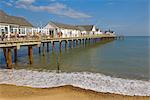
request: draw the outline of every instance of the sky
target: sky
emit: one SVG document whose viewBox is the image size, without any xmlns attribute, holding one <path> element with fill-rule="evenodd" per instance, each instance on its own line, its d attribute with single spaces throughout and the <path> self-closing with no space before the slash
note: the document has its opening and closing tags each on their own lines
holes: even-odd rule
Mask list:
<svg viewBox="0 0 150 100">
<path fill-rule="evenodd" d="M 36 26 L 40 27 L 45 25 L 50 21 L 54 21 L 62 23 L 71 24 L 93 24 L 95 25 L 103 31 L 110 29 L 121 35 L 138 36 L 150 36 L 150 19 L 149 21 L 150 13 L 150 0 L 0 0 L 0 9 L 6 12 L 7 14 L 15 16 L 20 16 L 25 18 L 29 21 L 35 26 Z"/>
</svg>

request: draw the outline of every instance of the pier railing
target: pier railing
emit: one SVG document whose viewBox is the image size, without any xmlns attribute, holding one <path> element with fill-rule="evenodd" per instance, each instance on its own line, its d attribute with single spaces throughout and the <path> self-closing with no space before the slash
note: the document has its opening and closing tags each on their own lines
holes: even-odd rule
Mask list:
<svg viewBox="0 0 150 100">
<path fill-rule="evenodd" d="M 18 37 L 8 38 L 0 39 L 0 48 L 2 47 L 6 47 L 20 45 L 30 45 L 41 44 L 39 43 L 44 42 L 57 41 L 68 40 L 81 39 L 94 38 L 98 38 L 113 37 L 117 37 L 113 35 L 102 34 L 98 34 L 100 35 L 84 35 L 84 36 L 82 35 L 74 37 L 53 37 L 53 38 L 49 36 L 32 36 L 22 37 Z"/>
<path fill-rule="evenodd" d="M 47 39 L 53 40 L 58 39 L 67 39 L 82 38 L 91 38 L 106 37 L 115 37 L 115 35 L 100 34 L 96 35 L 83 35 L 72 37 L 74 36 L 70 37 L 53 37 L 53 38 L 49 36 L 39 36 L 41 37 L 35 36 L 21 37 L 16 37 L 10 38 L 12 37 L 8 38 L 0 39 L 0 43 L 4 42 L 8 42 L 23 41 L 41 41 Z"/>
</svg>

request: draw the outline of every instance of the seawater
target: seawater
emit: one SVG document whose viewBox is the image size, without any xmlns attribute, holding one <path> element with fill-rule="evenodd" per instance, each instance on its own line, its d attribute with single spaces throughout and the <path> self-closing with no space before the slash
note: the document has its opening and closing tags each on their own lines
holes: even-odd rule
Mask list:
<svg viewBox="0 0 150 100">
<path fill-rule="evenodd" d="M 149 48 L 149 43 L 150 37 L 126 37 L 122 40 L 106 41 L 102 41 L 98 43 L 88 43 L 85 45 L 78 45 L 78 47 L 74 47 L 72 50 L 68 45 L 68 49 L 65 48 L 64 43 L 62 46 L 62 50 L 59 49 L 59 44 L 56 43 L 54 49 L 50 48 L 50 52 L 46 52 L 45 57 L 41 51 L 41 54 L 38 53 L 38 48 L 34 46 L 34 64 L 29 66 L 28 61 L 28 52 L 27 47 L 23 47 L 18 50 L 18 63 L 14 67 L 13 71 L 3 69 L 5 64 L 4 57 L 1 49 L 0 54 L 0 65 L 1 69 L 0 74 L 0 83 L 23 85 L 27 86 L 38 87 L 49 87 L 65 85 L 72 85 L 87 89 L 89 89 L 101 92 L 106 92 L 122 94 L 129 95 L 150 95 L 148 88 L 150 88 L 149 75 L 150 68 L 149 63 L 149 55 L 150 57 Z M 12 78 L 5 73 L 9 73 L 10 71 Z M 34 76 L 35 72 L 37 77 Z M 51 84 L 48 82 L 53 81 Z M 27 76 L 21 76 L 22 74 Z M 39 83 L 38 80 L 42 80 Z M 6 78 L 1 78 L 4 76 Z M 117 85 L 119 87 L 116 89 Z M 17 73 L 22 73 L 20 74 Z"/>
<path fill-rule="evenodd" d="M 15 69 L 21 69 L 42 70 L 46 71 L 47 70 L 58 70 L 62 72 L 92 72 L 101 73 L 112 76 L 117 77 L 133 79 L 146 80 L 150 79 L 149 78 L 149 70 L 150 72 L 149 59 L 150 55 L 149 50 L 149 43 L 150 37 L 125 37 L 125 39 L 123 40 L 117 40 L 105 42 L 100 42 L 96 44 L 88 44 L 85 46 L 82 45 L 71 49 L 70 48 L 66 50 L 63 43 L 62 47 L 62 51 L 60 52 L 59 48 L 59 44 L 56 43 L 54 51 L 50 46 L 50 52 L 46 52 L 45 56 L 43 56 L 42 52 L 40 55 L 38 52 L 38 48 L 34 46 L 34 64 L 29 66 L 28 61 L 28 51 L 26 47 L 20 47 L 22 48 L 18 50 L 18 63 L 19 64 L 15 65 Z M 3 54 L 4 53 L 0 52 L 0 66 L 3 67 L 5 63 Z"/>
</svg>

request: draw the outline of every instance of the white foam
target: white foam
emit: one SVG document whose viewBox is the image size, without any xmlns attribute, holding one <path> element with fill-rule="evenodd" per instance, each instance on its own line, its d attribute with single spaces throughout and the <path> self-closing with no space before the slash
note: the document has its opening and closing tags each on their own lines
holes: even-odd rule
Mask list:
<svg viewBox="0 0 150 100">
<path fill-rule="evenodd" d="M 22 69 L 23 70 L 16 70 L 0 69 L 0 84 L 13 84 L 19 86 L 27 86 L 37 88 L 41 88 L 56 87 L 66 85 L 70 85 L 82 88 L 87 89 L 93 90 L 99 92 L 106 92 L 120 94 L 134 96 L 134 95 L 143 96 L 150 96 L 150 81 L 132 80 L 123 79 L 119 78 L 115 78 L 108 76 L 103 75 L 98 73 L 80 72 L 65 73 L 47 72 L 42 72 L 26 70 Z"/>
</svg>

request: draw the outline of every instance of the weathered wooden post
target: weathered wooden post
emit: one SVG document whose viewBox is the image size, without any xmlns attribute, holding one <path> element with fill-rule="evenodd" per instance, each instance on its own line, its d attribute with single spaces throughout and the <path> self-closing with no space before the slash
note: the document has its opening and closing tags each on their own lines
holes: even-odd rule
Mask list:
<svg viewBox="0 0 150 100">
<path fill-rule="evenodd" d="M 31 64 L 33 64 L 33 50 L 32 46 L 28 46 L 28 50 L 29 62 Z"/>
<path fill-rule="evenodd" d="M 78 47 L 78 38 L 76 41 L 76 47 Z"/>
<path fill-rule="evenodd" d="M 49 43 L 47 43 L 47 52 L 49 52 Z"/>
<path fill-rule="evenodd" d="M 69 44 L 71 49 L 72 47 L 73 49 L 73 40 L 70 40 Z"/>
<path fill-rule="evenodd" d="M 17 65 L 17 47 L 15 47 L 14 50 L 14 61 Z"/>
<path fill-rule="evenodd" d="M 76 46 L 76 40 L 74 38 L 73 43 L 73 48 L 77 47 Z"/>
<path fill-rule="evenodd" d="M 89 46 L 90 44 L 90 37 L 88 43 L 89 41 Z"/>
<path fill-rule="evenodd" d="M 12 59 L 11 48 L 8 48 L 7 55 L 7 59 L 8 63 L 7 64 L 7 68 L 11 69 L 12 67 Z"/>
<path fill-rule="evenodd" d="M 82 42 L 84 46 L 84 39 L 82 39 Z"/>
<path fill-rule="evenodd" d="M 39 47 L 39 54 L 41 54 L 41 47 Z"/>
<path fill-rule="evenodd" d="M 59 49 L 61 52 L 62 48 L 62 41 L 59 41 Z"/>
<path fill-rule="evenodd" d="M 45 56 L 45 43 L 43 43 L 43 48 L 42 46 L 43 50 L 43 56 Z"/>
<path fill-rule="evenodd" d="M 68 47 L 68 41 L 66 39 L 65 44 L 65 49 L 69 48 Z"/>
<path fill-rule="evenodd" d="M 6 66 L 8 64 L 7 55 L 7 49 L 5 48 L 3 48 L 4 57 L 6 62 Z"/>
<path fill-rule="evenodd" d="M 87 37 L 85 40 L 85 45 L 87 45 Z"/>
<path fill-rule="evenodd" d="M 80 38 L 79 40 L 80 42 L 80 46 L 82 42 Z"/>
<path fill-rule="evenodd" d="M 52 43 L 52 48 L 54 48 L 55 44 L 53 40 Z"/>
</svg>

